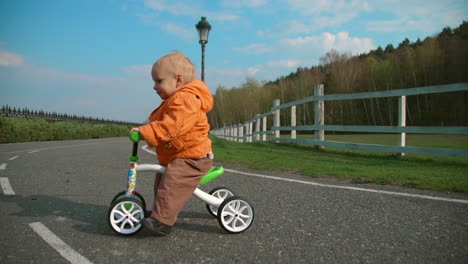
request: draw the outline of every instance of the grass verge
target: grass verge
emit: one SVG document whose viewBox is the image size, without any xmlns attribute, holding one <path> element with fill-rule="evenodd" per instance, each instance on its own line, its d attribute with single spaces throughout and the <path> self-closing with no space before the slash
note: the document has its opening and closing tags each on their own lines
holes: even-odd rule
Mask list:
<svg viewBox="0 0 468 264">
<path fill-rule="evenodd" d="M 392 154 L 386 153 L 328 148 L 321 150 L 316 149 L 312 146 L 289 144 L 265 143 L 239 143 L 211 137 L 217 161 L 245 165 L 253 169 L 264 170 L 278 170 L 294 172 L 317 178 L 324 177 L 359 183 L 389 184 L 421 189 L 427 189 L 441 191 L 468 193 L 468 159 L 464 158 L 415 155 L 410 155 L 400 158 Z M 416 140 L 417 136 L 413 135 L 419 146 L 426 146 L 434 142 L 433 138 L 425 136 L 421 139 Z M 342 135 L 339 141 L 347 141 Z"/>
<path fill-rule="evenodd" d="M 102 124 L 92 124 L 67 121 L 50 121 L 39 119 L 32 119 L 13 117 L 0 117 L 0 143 L 15 143 L 20 142 L 43 141 L 60 140 L 81 139 L 100 138 L 126 136 L 131 127 L 124 125 Z"/>
</svg>

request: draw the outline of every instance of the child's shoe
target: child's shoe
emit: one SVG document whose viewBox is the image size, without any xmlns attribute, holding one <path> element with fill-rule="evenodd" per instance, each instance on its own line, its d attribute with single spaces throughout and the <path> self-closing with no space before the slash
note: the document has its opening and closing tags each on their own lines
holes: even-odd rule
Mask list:
<svg viewBox="0 0 468 264">
<path fill-rule="evenodd" d="M 149 218 L 145 218 L 140 221 L 141 224 L 152 231 L 164 236 L 170 234 L 172 231 L 172 226 L 170 226 L 163 224 L 157 220 L 150 217 Z"/>
</svg>

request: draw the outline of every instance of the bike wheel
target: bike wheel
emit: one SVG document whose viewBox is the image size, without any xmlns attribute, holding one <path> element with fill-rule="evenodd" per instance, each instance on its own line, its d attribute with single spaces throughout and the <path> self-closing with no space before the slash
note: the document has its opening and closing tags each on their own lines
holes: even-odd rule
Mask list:
<svg viewBox="0 0 468 264">
<path fill-rule="evenodd" d="M 139 231 L 142 226 L 140 222 L 145 216 L 145 210 L 141 201 L 134 197 L 128 197 L 124 196 L 126 197 L 117 198 L 111 205 L 108 212 L 108 223 L 111 228 L 117 233 L 121 235 L 132 235 Z"/>
<path fill-rule="evenodd" d="M 145 211 L 145 215 L 147 214 L 146 211 L 146 203 L 142 195 L 139 193 L 135 191 L 134 197 L 135 197 L 141 201 L 143 208 Z M 119 198 L 124 197 L 128 197 L 126 196 L 126 192 L 125 190 L 116 194 L 111 201 L 110 205 L 111 204 L 112 204 Z"/>
<path fill-rule="evenodd" d="M 245 231 L 252 225 L 254 218 L 254 209 L 246 199 L 238 196 L 234 196 L 226 199 L 224 201 L 220 206 L 218 210 L 217 218 L 218 222 L 224 230 L 230 233 L 240 233 Z"/>
<path fill-rule="evenodd" d="M 229 197 L 235 196 L 234 195 L 233 191 L 226 187 L 222 186 L 212 189 L 209 193 L 209 194 L 217 198 L 224 200 Z M 217 215 L 218 207 L 213 206 L 209 204 L 206 204 L 206 207 L 208 211 L 212 216 L 217 217 Z"/>
</svg>

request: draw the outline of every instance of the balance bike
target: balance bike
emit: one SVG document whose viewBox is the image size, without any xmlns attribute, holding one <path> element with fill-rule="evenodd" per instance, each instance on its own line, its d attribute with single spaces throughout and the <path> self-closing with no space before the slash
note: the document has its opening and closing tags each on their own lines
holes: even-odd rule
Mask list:
<svg viewBox="0 0 468 264">
<path fill-rule="evenodd" d="M 147 216 L 146 207 L 146 203 L 142 195 L 135 191 L 137 172 L 143 172 L 143 171 L 163 173 L 167 169 L 163 166 L 155 164 L 138 164 L 138 158 L 137 154 L 140 137 L 139 132 L 133 132 L 130 136 L 133 146 L 132 155 L 130 158 L 130 167 L 128 171 L 128 177 L 126 190 L 117 193 L 112 200 L 108 213 L 108 222 L 111 228 L 117 233 L 121 235 L 132 235 L 138 232 L 142 227 L 140 221 Z M 206 208 L 211 215 L 217 218 L 218 222 L 223 229 L 229 233 L 239 233 L 243 232 L 249 228 L 253 222 L 254 218 L 254 209 L 245 198 L 236 195 L 229 189 L 225 187 L 218 187 L 213 189 L 208 193 L 196 188 L 193 195 L 202 201 L 206 203 Z M 200 181 L 199 187 L 223 174 L 225 168 L 221 167 L 213 167 Z"/>
</svg>

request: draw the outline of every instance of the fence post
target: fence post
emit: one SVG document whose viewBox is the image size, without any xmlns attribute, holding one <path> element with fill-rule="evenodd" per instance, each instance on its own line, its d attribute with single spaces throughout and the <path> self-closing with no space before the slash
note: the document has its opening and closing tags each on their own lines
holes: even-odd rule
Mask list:
<svg viewBox="0 0 468 264">
<path fill-rule="evenodd" d="M 250 135 L 249 134 L 249 123 L 247 122 L 244 127 L 245 127 L 245 138 L 246 138 L 245 142 L 249 143 L 250 142 L 249 139 Z"/>
<path fill-rule="evenodd" d="M 244 141 L 243 130 L 243 126 L 244 125 L 240 124 L 237 126 L 239 137 L 239 142 L 243 143 Z"/>
<path fill-rule="evenodd" d="M 314 107 L 315 125 L 324 125 L 324 101 L 315 101 L 314 103 Z M 323 84 L 319 84 L 314 87 L 314 96 L 323 96 L 324 92 L 324 88 Z M 324 130 L 315 130 L 315 140 L 318 141 L 324 141 Z M 324 147 L 319 145 L 315 145 L 316 148 L 323 149 Z"/>
<path fill-rule="evenodd" d="M 267 136 L 265 132 L 267 131 L 267 116 L 264 116 L 263 119 L 263 125 L 262 132 L 264 132 L 264 134 L 262 134 L 262 141 L 266 141 L 266 138 Z"/>
<path fill-rule="evenodd" d="M 406 125 L 406 96 L 400 96 L 398 102 L 398 114 L 399 112 L 398 121 L 398 125 L 401 127 L 405 127 Z M 406 133 L 401 132 L 399 136 L 399 146 L 404 147 L 405 147 L 406 143 Z M 401 152 L 403 153 L 397 153 L 397 155 L 401 157 L 405 156 L 405 153 Z"/>
<path fill-rule="evenodd" d="M 249 143 L 251 143 L 253 138 L 252 136 L 253 132 L 253 121 L 249 122 L 248 129 L 249 127 Z"/>
<path fill-rule="evenodd" d="M 248 143 L 249 141 L 249 125 L 247 121 L 245 124 L 244 122 L 244 136 L 245 140 L 244 142 Z"/>
<path fill-rule="evenodd" d="M 296 106 L 292 106 L 291 109 L 291 126 L 294 127 L 296 126 Z M 294 140 L 296 139 L 296 130 L 291 130 L 291 139 Z"/>
<path fill-rule="evenodd" d="M 260 118 L 259 116 L 261 115 L 257 114 L 256 117 L 255 130 L 256 134 L 255 137 L 255 141 L 259 141 L 260 139 L 260 133 L 259 135 L 260 129 Z"/>
<path fill-rule="evenodd" d="M 238 134 L 237 136 L 238 132 L 237 125 L 233 125 L 232 127 L 233 131 L 233 137 L 234 137 L 233 141 L 237 142 L 238 140 L 238 136 L 237 138 Z"/>
<path fill-rule="evenodd" d="M 274 110 L 274 119 L 273 126 L 276 127 L 280 127 L 280 109 L 276 109 L 278 110 Z M 274 131 L 274 136 L 275 138 L 279 138 L 280 136 L 280 130 L 276 129 L 272 131 Z M 274 99 L 273 102 L 273 106 L 279 106 L 280 104 L 280 99 Z M 278 143 L 280 142 L 278 141 L 274 141 Z"/>
</svg>

